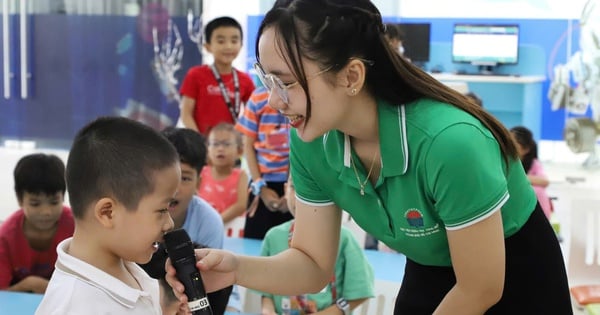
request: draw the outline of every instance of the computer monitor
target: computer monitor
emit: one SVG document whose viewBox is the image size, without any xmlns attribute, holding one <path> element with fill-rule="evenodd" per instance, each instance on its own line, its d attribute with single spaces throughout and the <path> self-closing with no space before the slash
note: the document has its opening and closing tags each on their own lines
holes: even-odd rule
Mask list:
<svg viewBox="0 0 600 315">
<path fill-rule="evenodd" d="M 404 38 L 402 41 L 402 46 L 404 49 L 404 56 L 416 63 L 424 63 L 429 61 L 430 55 L 430 23 L 399 23 L 398 26 L 400 31 Z"/>
<path fill-rule="evenodd" d="M 504 64 L 515 64 L 518 62 L 519 40 L 519 26 L 515 24 L 461 24 L 459 23 L 454 25 L 452 43 L 452 60 L 456 63 L 469 63 L 473 65 L 480 66 L 481 71 L 493 72 L 493 67 Z"/>
</svg>

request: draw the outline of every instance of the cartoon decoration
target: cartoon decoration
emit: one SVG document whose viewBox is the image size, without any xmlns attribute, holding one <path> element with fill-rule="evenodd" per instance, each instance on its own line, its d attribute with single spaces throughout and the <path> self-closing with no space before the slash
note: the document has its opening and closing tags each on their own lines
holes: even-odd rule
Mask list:
<svg viewBox="0 0 600 315">
<path fill-rule="evenodd" d="M 152 28 L 154 56 L 152 65 L 152 69 L 159 84 L 161 91 L 167 98 L 169 102 L 174 101 L 180 104 L 180 97 L 177 85 L 178 81 L 174 74 L 180 69 L 184 51 L 180 33 L 176 25 L 169 19 L 168 21 L 167 32 L 162 43 L 159 43 L 159 37 L 156 27 Z"/>
<path fill-rule="evenodd" d="M 196 44 L 198 48 L 200 55 L 202 55 L 202 16 L 195 17 L 192 10 L 188 10 L 187 20 L 188 34 L 190 40 Z"/>
</svg>

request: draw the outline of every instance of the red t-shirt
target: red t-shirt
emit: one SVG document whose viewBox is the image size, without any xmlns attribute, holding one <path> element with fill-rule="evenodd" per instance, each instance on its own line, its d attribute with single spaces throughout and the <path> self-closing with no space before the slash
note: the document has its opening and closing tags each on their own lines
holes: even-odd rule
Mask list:
<svg viewBox="0 0 600 315">
<path fill-rule="evenodd" d="M 212 127 L 222 122 L 235 123 L 227 104 L 224 99 L 220 88 L 218 82 L 212 72 L 210 66 L 206 65 L 191 67 L 184 79 L 180 91 L 181 94 L 195 100 L 194 117 L 199 132 L 206 136 Z M 238 76 L 240 91 L 240 110 L 248 100 L 255 87 L 251 78 L 245 73 L 235 70 Z M 229 97 L 232 104 L 235 103 L 235 99 L 233 74 L 221 74 L 221 77 L 229 93 Z"/>
<path fill-rule="evenodd" d="M 74 220 L 71 211 L 69 207 L 63 206 L 63 210 L 58 222 L 58 227 L 51 245 L 46 251 L 37 251 L 31 248 L 25 235 L 23 230 L 23 226 L 25 217 L 22 209 L 15 212 L 0 226 L 0 289 L 4 289 L 19 282 L 28 276 L 34 275 L 49 279 L 53 273 L 57 257 L 56 246 L 63 240 L 73 235 L 74 231 Z"/>
<path fill-rule="evenodd" d="M 211 173 L 211 167 L 207 165 L 203 167 L 200 176 L 202 180 L 198 191 L 198 195 L 216 209 L 219 213 L 223 213 L 227 208 L 237 202 L 238 184 L 240 177 L 241 169 L 237 168 L 233 169 L 231 174 L 227 178 L 220 180 L 216 180 Z"/>
</svg>

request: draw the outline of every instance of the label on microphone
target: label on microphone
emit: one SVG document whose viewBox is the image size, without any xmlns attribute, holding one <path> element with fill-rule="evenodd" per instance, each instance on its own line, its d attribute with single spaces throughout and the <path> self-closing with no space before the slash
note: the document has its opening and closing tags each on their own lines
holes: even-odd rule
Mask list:
<svg viewBox="0 0 600 315">
<path fill-rule="evenodd" d="M 204 297 L 197 300 L 192 301 L 188 302 L 188 306 L 190 310 L 192 312 L 204 309 L 210 306 L 209 301 L 207 297 Z"/>
</svg>

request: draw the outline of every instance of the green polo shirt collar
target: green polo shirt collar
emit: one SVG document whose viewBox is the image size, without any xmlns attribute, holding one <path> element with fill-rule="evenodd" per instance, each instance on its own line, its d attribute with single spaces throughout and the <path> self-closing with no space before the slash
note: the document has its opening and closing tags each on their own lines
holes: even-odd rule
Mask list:
<svg viewBox="0 0 600 315">
<path fill-rule="evenodd" d="M 408 168 L 408 147 L 406 131 L 406 122 L 405 105 L 393 106 L 383 101 L 379 101 L 377 105 L 378 113 L 380 145 L 380 149 L 382 157 L 382 175 L 385 177 L 391 177 L 405 174 Z M 323 143 L 326 160 L 331 168 L 338 171 L 340 180 L 353 186 L 359 188 L 355 173 L 351 163 L 352 153 L 351 145 L 349 136 L 336 130 L 327 133 L 323 138 Z M 363 170 L 362 165 L 358 164 L 356 169 Z"/>
</svg>

